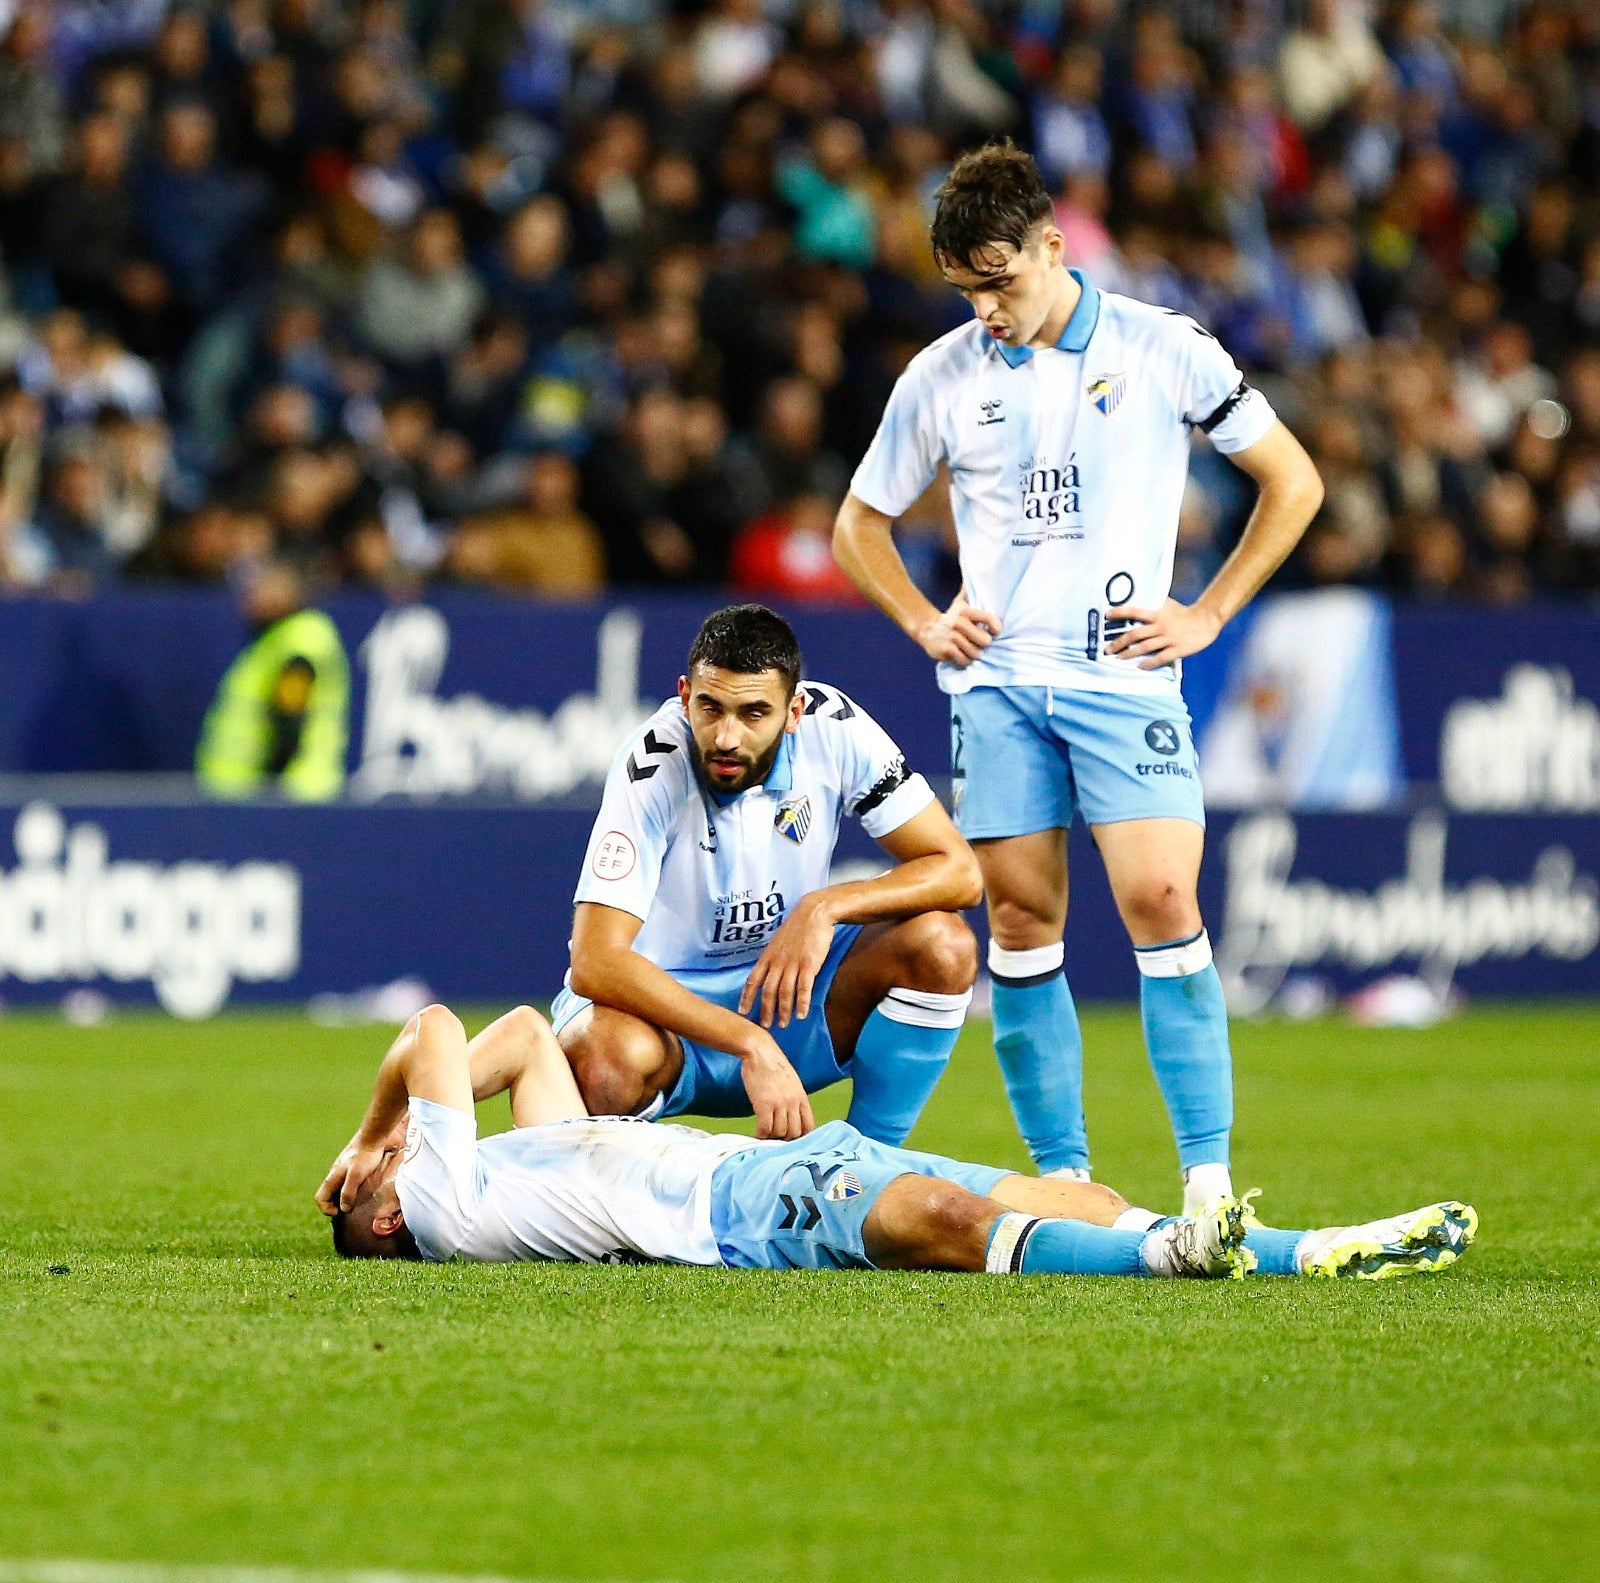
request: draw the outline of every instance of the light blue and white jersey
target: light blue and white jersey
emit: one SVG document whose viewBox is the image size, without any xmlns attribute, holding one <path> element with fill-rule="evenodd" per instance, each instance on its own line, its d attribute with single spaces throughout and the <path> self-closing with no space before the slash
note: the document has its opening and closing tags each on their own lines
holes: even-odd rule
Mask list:
<svg viewBox="0 0 1600 1583">
<path fill-rule="evenodd" d="M 717 1165 L 734 1154 L 763 1146 L 748 1138 L 626 1118 L 580 1118 L 505 1132 L 479 1142 L 475 1116 L 415 1096 L 409 1101 L 408 1144 L 394 1183 L 406 1222 L 425 1260 L 495 1262 L 548 1260 L 599 1263 L 651 1260 L 716 1266 L 723 1263 L 711 1225 L 711 1179 Z"/>
<path fill-rule="evenodd" d="M 670 973 L 752 965 L 800 897 L 827 886 L 840 820 L 848 813 L 875 839 L 887 835 L 932 804 L 935 795 L 884 730 L 845 694 L 823 684 L 805 681 L 806 709 L 795 732 L 786 735 L 766 782 L 727 799 L 710 793 L 696 773 L 689 724 L 679 699 L 670 699 L 622 747 L 611 765 L 574 900 L 619 908 L 643 921 L 632 948 Z"/>
<path fill-rule="evenodd" d="M 1001 616 L 1003 633 L 969 667 L 939 666 L 939 685 L 948 694 L 986 685 L 1038 686 L 1106 692 L 1173 693 L 1179 686 L 1178 666 L 1152 671 L 1107 653 L 1107 608 L 1125 604 L 1157 609 L 1168 596 L 1192 431 L 1199 429 L 1222 453 L 1237 453 L 1263 438 L 1277 419 L 1210 332 L 1185 315 L 1099 290 L 1077 270 L 1081 299 L 1054 349 L 1012 348 L 997 342 L 976 319 L 943 337 L 915 356 L 897 383 L 877 433 L 851 484 L 854 496 L 890 517 L 899 517 L 932 482 L 940 461 L 948 464 L 965 593 L 972 604 Z"/>
</svg>

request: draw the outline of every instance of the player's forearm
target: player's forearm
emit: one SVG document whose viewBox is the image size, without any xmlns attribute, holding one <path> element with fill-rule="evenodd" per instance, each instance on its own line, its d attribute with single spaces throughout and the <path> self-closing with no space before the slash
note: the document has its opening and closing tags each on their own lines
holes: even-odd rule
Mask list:
<svg viewBox="0 0 1600 1583">
<path fill-rule="evenodd" d="M 1324 492 L 1319 473 L 1301 447 L 1281 424 L 1272 448 L 1278 453 L 1267 470 L 1246 468 L 1259 483 L 1259 496 L 1237 546 L 1195 604 L 1216 616 L 1219 625 L 1223 625 L 1247 605 L 1294 550 L 1322 504 Z"/>
<path fill-rule="evenodd" d="M 836 518 L 833 540 L 834 556 L 855 587 L 911 637 L 930 621 L 938 620 L 939 611 L 914 585 L 893 541 L 891 519 L 848 494 Z"/>
<path fill-rule="evenodd" d="M 759 1030 L 753 1023 L 692 993 L 646 957 L 630 950 L 611 953 L 573 953 L 572 988 L 576 995 L 630 1014 L 691 1041 L 743 1059 L 758 1041 Z"/>
<path fill-rule="evenodd" d="M 981 873 L 969 849 L 927 855 L 909 860 L 872 879 L 830 886 L 805 899 L 818 907 L 832 924 L 861 923 L 898 920 L 936 911 L 959 912 L 977 905 L 983 897 Z"/>
<path fill-rule="evenodd" d="M 381 1147 L 391 1136 L 406 1113 L 409 1095 L 405 1059 L 414 1044 L 409 1023 L 385 1055 L 375 1082 L 372 1099 L 356 1135 L 356 1142 L 368 1147 Z"/>
</svg>

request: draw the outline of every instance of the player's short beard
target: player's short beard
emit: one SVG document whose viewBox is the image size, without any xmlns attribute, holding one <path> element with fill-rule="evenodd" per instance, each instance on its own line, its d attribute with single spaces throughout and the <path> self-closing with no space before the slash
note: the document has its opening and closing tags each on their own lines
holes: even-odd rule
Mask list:
<svg viewBox="0 0 1600 1583">
<path fill-rule="evenodd" d="M 703 785 L 720 795 L 735 795 L 764 782 L 772 770 L 786 733 L 781 730 L 773 742 L 750 766 L 738 782 L 730 785 L 719 785 L 708 773 L 704 755 L 691 732 L 691 742 L 696 768 Z"/>
</svg>

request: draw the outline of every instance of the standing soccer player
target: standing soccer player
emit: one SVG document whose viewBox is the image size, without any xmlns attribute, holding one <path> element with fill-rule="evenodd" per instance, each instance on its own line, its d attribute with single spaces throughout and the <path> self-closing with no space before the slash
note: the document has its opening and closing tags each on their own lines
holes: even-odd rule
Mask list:
<svg viewBox="0 0 1600 1583">
<path fill-rule="evenodd" d="M 1287 557 L 1320 505 L 1323 487 L 1309 457 L 1215 339 L 1190 317 L 1097 290 L 1083 272 L 1067 269 L 1049 195 L 1032 158 L 1006 142 L 963 156 L 939 190 L 931 240 L 943 274 L 972 304 L 975 320 L 925 348 L 902 374 L 838 517 L 834 550 L 851 579 L 939 664 L 940 687 L 951 696 L 953 767 L 961 828 L 978 852 L 987 894 L 996 1050 L 1019 1127 L 1042 1173 L 1088 1177 L 1089 1158 L 1082 1104 L 1082 1043 L 1075 1006 L 1063 974 L 1067 829 L 1080 811 L 1095 838 L 1139 966 L 1145 1043 L 1177 1137 L 1186 1211 L 1230 1190 L 1232 1076 L 1225 1002 L 1196 899 L 1205 817 L 1189 718 L 1180 691 L 1181 659 L 1206 647 Z M 1168 597 L 1192 431 L 1198 430 L 1258 483 L 1260 495 L 1238 546 L 1201 597 L 1188 607 Z M 891 523 L 931 484 L 940 461 L 948 466 L 963 576 L 963 594 L 942 614 L 914 587 L 892 542 Z"/>
</svg>

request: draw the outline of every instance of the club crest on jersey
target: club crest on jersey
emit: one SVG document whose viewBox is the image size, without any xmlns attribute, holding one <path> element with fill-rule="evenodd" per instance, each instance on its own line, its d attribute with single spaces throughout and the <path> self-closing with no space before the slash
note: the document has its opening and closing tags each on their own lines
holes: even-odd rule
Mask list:
<svg viewBox="0 0 1600 1583">
<path fill-rule="evenodd" d="M 811 807 L 808 794 L 787 800 L 780 805 L 775 815 L 774 824 L 778 833 L 797 845 L 803 843 L 811 826 Z"/>
<path fill-rule="evenodd" d="M 1087 385 L 1087 391 L 1095 408 L 1108 417 L 1120 404 L 1125 393 L 1126 375 L 1119 373 L 1098 375 Z"/>
<path fill-rule="evenodd" d="M 860 1179 L 852 1172 L 846 1171 L 838 1175 L 827 1187 L 824 1196 L 828 1202 L 841 1202 L 860 1195 L 863 1189 Z"/>
</svg>

